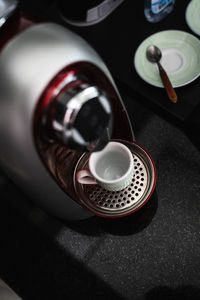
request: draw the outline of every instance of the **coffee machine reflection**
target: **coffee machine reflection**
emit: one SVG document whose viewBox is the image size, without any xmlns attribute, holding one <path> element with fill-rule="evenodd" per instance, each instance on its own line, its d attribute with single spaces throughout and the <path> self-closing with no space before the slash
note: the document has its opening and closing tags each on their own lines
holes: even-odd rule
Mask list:
<svg viewBox="0 0 200 300">
<path fill-rule="evenodd" d="M 19 11 L 15 11 L 0 29 L 1 38 L 0 67 L 0 138 L 2 142 L 0 149 L 0 166 L 11 179 L 18 186 L 37 204 L 52 215 L 65 219 L 83 219 L 93 215 L 93 210 L 88 211 L 82 204 L 74 187 L 73 176 L 78 160 L 84 152 L 100 150 L 106 145 L 109 139 L 124 139 L 131 142 L 135 139 L 127 113 L 108 68 L 93 48 L 79 36 L 57 24 L 50 22 L 39 22 Z"/>
</svg>

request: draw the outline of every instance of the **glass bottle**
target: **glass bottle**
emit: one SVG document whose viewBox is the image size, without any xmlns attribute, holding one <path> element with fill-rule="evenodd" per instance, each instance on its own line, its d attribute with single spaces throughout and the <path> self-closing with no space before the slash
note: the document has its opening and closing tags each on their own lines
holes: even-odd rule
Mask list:
<svg viewBox="0 0 200 300">
<path fill-rule="evenodd" d="M 152 23 L 155 23 L 160 21 L 171 13 L 174 8 L 175 0 L 145 0 L 144 3 L 144 13 L 147 20 L 148 21 Z"/>
</svg>

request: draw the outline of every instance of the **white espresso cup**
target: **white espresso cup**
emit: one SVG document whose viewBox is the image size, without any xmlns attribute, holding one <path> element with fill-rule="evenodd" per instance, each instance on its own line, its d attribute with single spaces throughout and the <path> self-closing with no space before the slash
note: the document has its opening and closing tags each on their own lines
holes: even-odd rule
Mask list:
<svg viewBox="0 0 200 300">
<path fill-rule="evenodd" d="M 132 180 L 134 171 L 134 166 L 133 157 L 131 151 L 124 144 L 117 142 L 112 141 L 108 143 L 105 148 L 101 151 L 92 153 L 89 158 L 88 165 L 89 169 L 86 169 L 78 171 L 76 177 L 77 181 L 82 184 L 99 184 L 103 188 L 109 191 L 118 191 L 122 190 L 128 186 Z"/>
</svg>

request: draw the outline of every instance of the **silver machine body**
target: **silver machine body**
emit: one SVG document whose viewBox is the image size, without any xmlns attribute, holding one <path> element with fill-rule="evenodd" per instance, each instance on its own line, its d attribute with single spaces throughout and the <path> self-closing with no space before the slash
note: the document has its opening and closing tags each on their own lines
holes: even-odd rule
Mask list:
<svg viewBox="0 0 200 300">
<path fill-rule="evenodd" d="M 48 93 L 52 80 L 60 71 L 73 66 L 83 65 L 82 70 L 84 70 L 84 63 L 98 71 L 96 75 L 98 78 L 98 72 L 106 83 L 104 90 L 107 88 L 107 82 L 111 89 L 111 93 L 115 94 L 112 114 L 119 118 L 120 114 L 124 114 L 124 119 L 128 130 L 125 129 L 129 141 L 134 140 L 134 136 L 127 115 L 126 111 L 111 75 L 108 69 L 100 57 L 88 43 L 76 34 L 57 24 L 43 22 L 29 27 L 17 34 L 9 40 L 1 50 L 0 55 L 0 155 L 0 167 L 16 185 L 20 187 L 25 194 L 46 211 L 55 216 L 64 219 L 83 219 L 92 216 L 92 212 L 90 212 L 79 203 L 78 196 L 74 194 L 73 185 L 73 181 L 70 187 L 64 186 L 65 176 L 67 173 L 66 181 L 73 176 L 73 166 L 80 156 L 78 151 L 70 151 L 69 157 L 67 157 L 68 163 L 61 173 L 65 174 L 57 179 L 55 174 L 57 171 L 53 155 L 61 156 L 69 151 L 67 143 L 63 145 L 52 146 L 52 141 L 44 141 L 44 145 L 40 147 L 40 142 L 43 138 L 42 127 L 37 113 L 38 109 L 38 103 L 42 101 L 44 92 Z M 54 154 L 48 157 L 49 150 L 42 151 L 46 142 L 52 150 L 54 146 Z M 114 123 L 123 127 L 123 116 L 121 125 L 119 119 L 114 118 Z M 112 137 L 123 138 L 121 133 L 114 129 L 117 133 Z M 71 165 L 70 158 L 72 157 L 73 162 Z"/>
</svg>

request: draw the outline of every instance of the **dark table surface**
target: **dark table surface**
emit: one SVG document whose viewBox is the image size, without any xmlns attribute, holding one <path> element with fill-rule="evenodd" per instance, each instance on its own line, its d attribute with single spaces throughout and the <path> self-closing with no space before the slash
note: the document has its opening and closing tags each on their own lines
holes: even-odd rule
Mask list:
<svg viewBox="0 0 200 300">
<path fill-rule="evenodd" d="M 178 97 L 178 103 L 175 105 L 168 100 L 165 90 L 152 86 L 141 79 L 137 73 L 133 64 L 135 52 L 142 41 L 151 35 L 158 32 L 166 30 L 181 30 L 192 34 L 198 38 L 198 36 L 191 31 L 186 22 L 185 17 L 185 11 L 189 1 L 187 0 L 176 1 L 174 9 L 168 17 L 157 23 L 149 23 L 144 16 L 144 1 L 135 1 L 134 6 L 132 2 L 125 0 L 111 16 L 98 24 L 94 26 L 85 27 L 81 27 L 70 26 L 61 21 L 59 17 L 56 19 L 56 8 L 52 14 L 56 20 L 67 26 L 81 35 L 98 51 L 110 69 L 114 77 L 126 90 L 129 94 L 143 103 L 180 122 L 186 122 L 196 108 L 200 103 L 200 78 L 185 86 L 176 89 Z"/>
<path fill-rule="evenodd" d="M 128 87 L 124 88 L 124 82 L 119 85 L 121 94 L 129 114 L 137 142 L 142 145 L 151 155 L 156 165 L 157 171 L 157 183 L 156 188 L 150 200 L 141 210 L 125 218 L 112 220 L 95 217 L 80 221 L 63 221 L 49 215 L 36 206 L 1 173 L 0 182 L 1 207 L 0 212 L 0 235 L 1 241 L 0 254 L 0 277 L 6 282 L 24 299 L 44 300 L 49 299 L 59 300 L 70 299 L 127 299 L 141 300 L 160 299 L 200 299 L 200 156 L 198 139 L 173 123 L 165 117 L 170 110 L 179 109 L 173 106 L 169 109 L 169 103 L 158 112 L 155 106 L 145 105 L 147 98 L 143 98 L 145 91 L 141 91 L 141 101 L 139 101 L 137 92 L 144 83 L 137 77 L 131 66 L 127 73 L 135 78 L 135 91 L 130 92 L 128 78 L 126 83 Z M 122 67 L 126 61 L 124 56 L 119 56 L 119 66 L 111 66 L 112 71 L 118 69 L 126 76 L 125 71 Z M 99 51 L 112 61 L 111 48 L 101 47 Z M 177 1 L 177 10 L 181 7 L 180 12 L 180 20 L 183 16 L 186 1 Z M 145 84 L 145 89 L 158 96 L 158 90 Z M 121 20 L 130 26 L 134 18 L 125 18 Z M 134 49 L 141 40 L 137 37 L 136 42 L 130 52 L 134 54 Z M 140 10 L 141 24 L 147 24 Z M 168 18 L 172 18 L 178 28 L 178 22 L 173 14 Z M 147 35 L 155 28 L 149 25 Z M 121 10 L 117 10 L 114 16 L 119 16 Z M 167 27 L 165 20 L 160 26 Z M 186 95 L 189 91 L 189 86 L 185 88 Z M 192 86 L 196 89 L 197 80 Z M 124 4 L 122 11 L 129 5 Z M 111 17 L 104 22 L 112 21 Z M 163 104 L 166 100 L 163 93 Z M 187 102 L 187 96 L 182 100 Z M 95 26 L 91 30 L 95 33 Z M 183 7 L 178 3 L 183 3 Z"/>
</svg>

